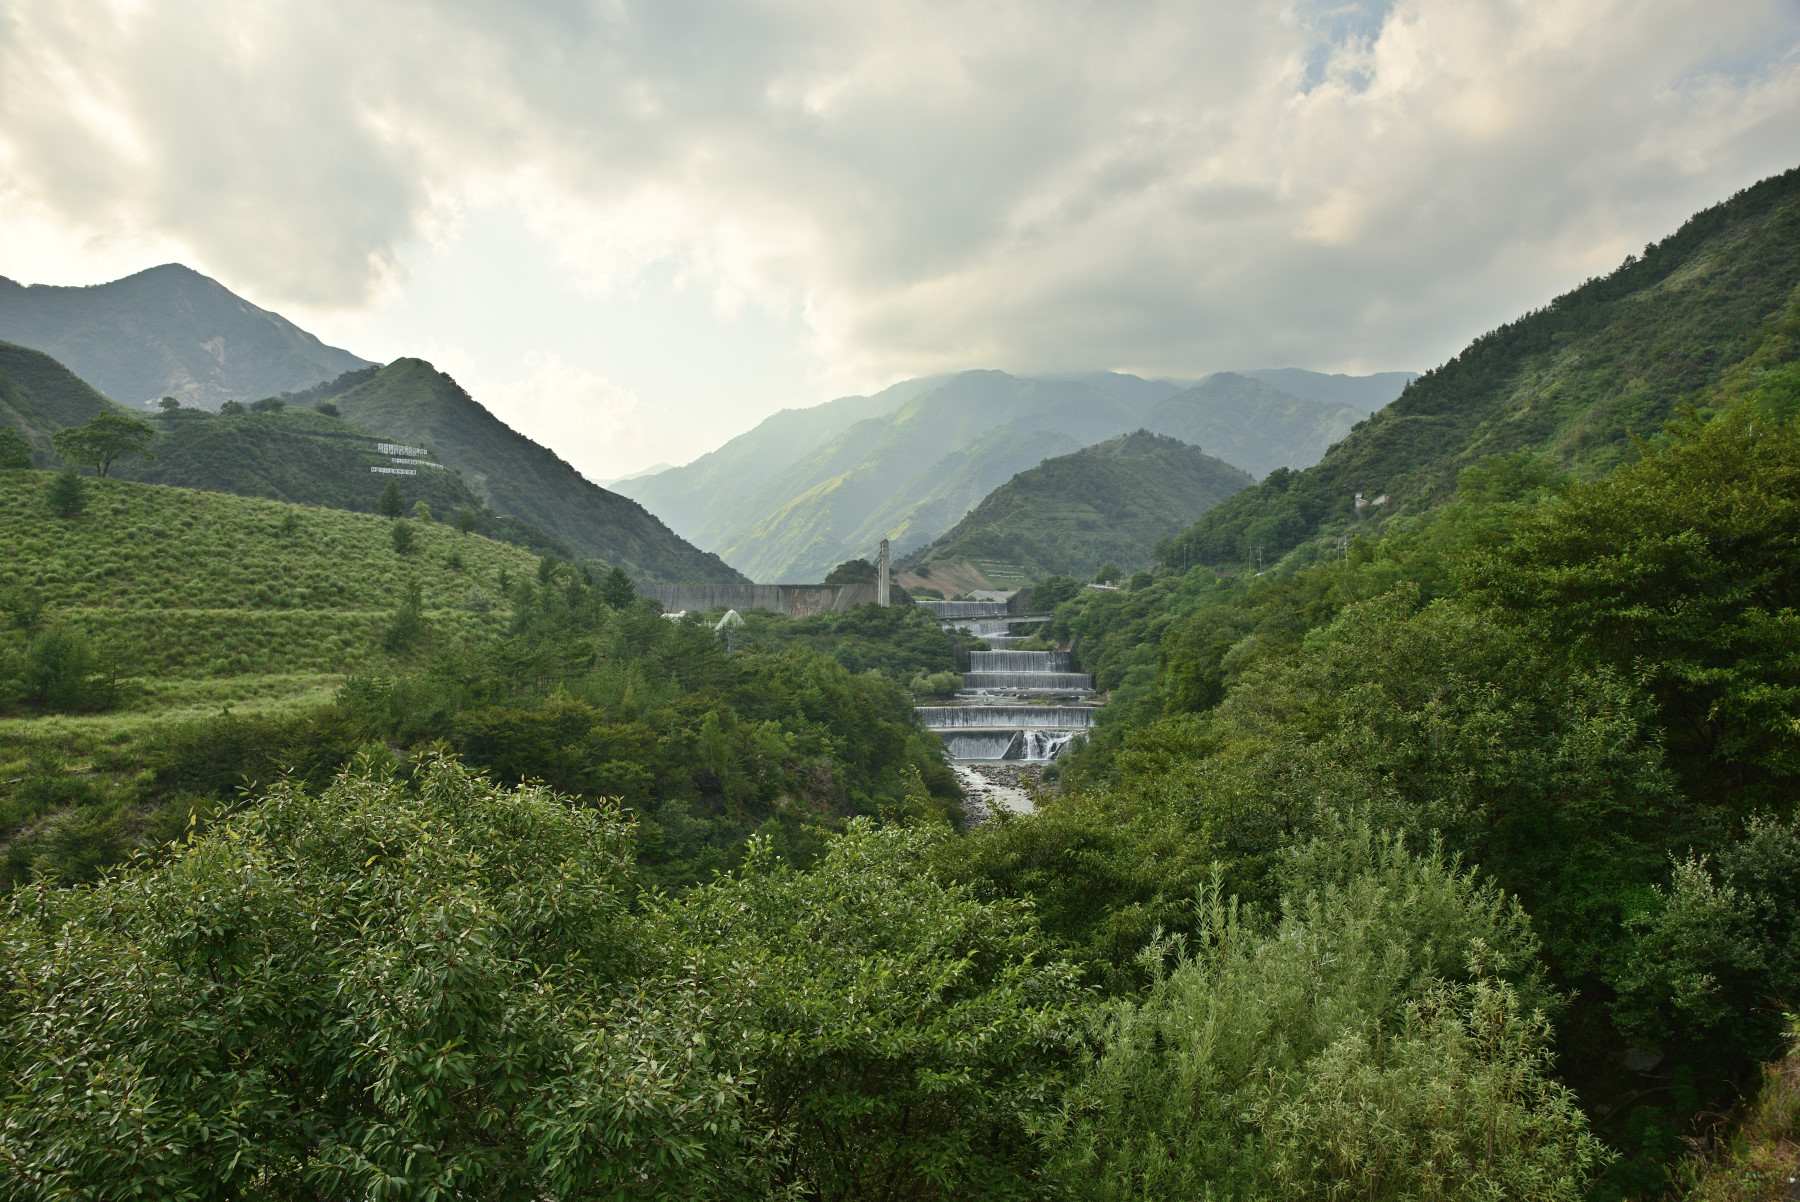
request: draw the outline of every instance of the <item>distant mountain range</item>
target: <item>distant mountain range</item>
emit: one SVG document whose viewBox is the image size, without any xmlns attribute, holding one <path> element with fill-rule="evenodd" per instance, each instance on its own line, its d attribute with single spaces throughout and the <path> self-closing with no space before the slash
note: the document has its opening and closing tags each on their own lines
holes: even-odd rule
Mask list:
<svg viewBox="0 0 1800 1202">
<path fill-rule="evenodd" d="M 811 409 L 783 411 L 690 465 L 618 483 L 620 490 L 644 502 L 680 533 L 759 581 L 815 580 L 844 559 L 869 555 L 883 537 L 902 555 L 924 546 L 955 524 L 998 485 L 1045 460 L 1138 428 L 1173 435 L 1254 474 L 1311 464 L 1367 414 L 1354 403 L 1304 398 L 1248 376 L 1220 373 L 1191 386 L 1115 373 L 1049 378 L 1019 377 L 995 370 L 905 381 L 873 396 L 843 398 Z M 1321 396 L 1347 395 L 1361 401 L 1399 393 L 1412 374 L 1387 372 L 1379 381 L 1283 369 L 1279 374 Z"/>
<path fill-rule="evenodd" d="M 1165 549 L 1165 555 L 1226 567 L 1244 566 L 1259 547 L 1266 562 L 1392 514 L 1424 511 L 1452 497 L 1460 471 L 1490 456 L 1530 452 L 1577 474 L 1600 474 L 1634 453 L 1633 437 L 1654 438 L 1683 403 L 1707 404 L 1712 390 L 1748 385 L 1800 355 L 1800 169 L 1795 167 L 1706 210 L 1605 277 L 1591 279 L 1547 305 L 1476 339 L 1457 356 L 1418 379 L 1304 471 L 1278 472 L 1209 512 Z M 1379 508 L 1356 508 L 1357 495 L 1387 498 Z"/>
<path fill-rule="evenodd" d="M 1173 437 L 1138 430 L 1061 457 L 1048 458 L 999 486 L 943 535 L 899 562 L 907 587 L 933 587 L 948 596 L 978 587 L 1011 587 L 1059 573 L 1087 578 L 1108 561 L 1128 572 L 1149 566 L 1156 543 L 1255 481 L 1248 474 Z"/>
<path fill-rule="evenodd" d="M 86 287 L 24 286 L 0 276 L 0 339 L 45 352 L 109 398 L 135 410 L 169 395 L 192 407 L 215 410 L 227 399 L 248 400 L 302 389 L 372 363 L 346 351 L 327 345 L 279 315 L 250 304 L 210 278 L 179 264 L 166 264 L 109 283 Z"/>
</svg>

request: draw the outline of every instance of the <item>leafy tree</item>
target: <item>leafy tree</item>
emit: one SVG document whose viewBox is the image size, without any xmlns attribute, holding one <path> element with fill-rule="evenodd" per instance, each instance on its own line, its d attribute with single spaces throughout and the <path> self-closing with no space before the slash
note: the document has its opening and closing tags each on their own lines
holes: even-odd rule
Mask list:
<svg viewBox="0 0 1800 1202">
<path fill-rule="evenodd" d="M 465 535 L 474 532 L 479 525 L 480 520 L 479 516 L 473 509 L 466 507 L 459 507 L 453 512 L 452 523 L 457 530 Z"/>
<path fill-rule="evenodd" d="M 1081 582 L 1067 576 L 1050 576 L 1032 587 L 1029 606 L 1040 613 L 1054 610 L 1058 605 L 1079 595 L 1082 588 Z"/>
<path fill-rule="evenodd" d="M 827 574 L 823 583 L 827 585 L 845 585 L 867 583 L 877 583 L 879 573 L 877 566 L 862 558 L 856 558 L 843 562 L 835 567 Z"/>
<path fill-rule="evenodd" d="M 379 497 L 377 508 L 380 515 L 395 519 L 403 517 L 405 509 L 397 481 L 390 479 L 387 483 Z"/>
<path fill-rule="evenodd" d="M 323 401 L 314 406 L 315 412 L 327 417 L 336 418 L 341 416 L 340 408 L 333 402 L 329 401 Z"/>
<path fill-rule="evenodd" d="M 635 603 L 636 595 L 632 580 L 621 568 L 615 565 L 608 570 L 600 585 L 600 595 L 605 604 L 614 609 L 623 609 Z"/>
<path fill-rule="evenodd" d="M 412 516 L 417 520 L 424 522 L 430 522 L 434 519 L 429 504 L 422 499 L 414 503 Z"/>
<path fill-rule="evenodd" d="M 73 468 L 68 468 L 54 475 L 45 491 L 46 504 L 55 516 L 66 519 L 79 515 L 86 507 L 87 484 Z"/>
<path fill-rule="evenodd" d="M 77 712 L 100 700 L 100 689 L 91 678 L 97 668 L 97 658 L 89 642 L 80 632 L 62 627 L 53 627 L 38 634 L 30 644 L 23 667 L 22 678 L 24 700 L 44 710 L 55 712 Z"/>
<path fill-rule="evenodd" d="M 13 469 L 30 469 L 34 464 L 30 446 L 19 432 L 11 426 L 0 426 L 0 470 Z"/>
<path fill-rule="evenodd" d="M 1103 584 L 1110 584 L 1116 582 L 1122 573 L 1117 565 L 1109 561 L 1101 565 L 1097 570 L 1094 577 L 1094 583 Z"/>
<path fill-rule="evenodd" d="M 94 466 L 101 477 L 106 476 L 112 463 L 122 455 L 133 455 L 151 459 L 148 448 L 156 433 L 148 423 L 127 414 L 104 411 L 95 415 L 85 426 L 60 429 L 51 438 L 58 454 L 72 464 Z"/>
<path fill-rule="evenodd" d="M 540 789 L 503 790 L 444 762 L 426 762 L 409 787 L 387 778 L 373 758 L 317 796 L 282 781 L 261 802 L 175 849 L 166 863 L 81 890 L 19 891 L 0 922 L 12 974 L 47 987 L 7 991 L 0 1003 L 0 1081 L 9 1102 L 4 1154 L 17 1196 L 174 1197 L 735 1197 L 761 1194 L 777 1144 L 746 1120 L 751 1086 L 727 1061 L 742 1035 L 714 1015 L 739 1011 L 732 977 L 662 982 L 651 996 L 630 987 L 629 971 L 647 947 L 633 930 L 630 828 L 610 811 L 572 808 Z"/>
<path fill-rule="evenodd" d="M 221 416 L 233 416 L 246 414 L 247 410 L 241 402 L 234 399 L 229 399 L 221 404 L 219 411 Z"/>
<path fill-rule="evenodd" d="M 164 414 L 173 414 L 181 408 L 180 402 L 175 398 L 171 396 L 165 396 L 159 400 L 158 404 Z"/>
<path fill-rule="evenodd" d="M 411 525 L 402 521 L 394 523 L 391 528 L 391 539 L 393 547 L 396 553 L 403 555 L 409 554 L 415 547 L 415 530 Z"/>
<path fill-rule="evenodd" d="M 248 407 L 251 412 L 261 414 L 271 414 L 281 412 L 286 406 L 286 402 L 281 397 L 265 397 L 252 402 Z"/>
</svg>

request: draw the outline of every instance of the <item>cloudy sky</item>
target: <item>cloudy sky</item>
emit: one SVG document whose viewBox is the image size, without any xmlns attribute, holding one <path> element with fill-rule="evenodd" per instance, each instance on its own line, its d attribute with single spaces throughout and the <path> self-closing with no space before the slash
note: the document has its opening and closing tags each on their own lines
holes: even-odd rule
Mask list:
<svg viewBox="0 0 1800 1202">
<path fill-rule="evenodd" d="M 932 372 L 979 365 L 1042 373 L 1105 368 L 1175 376 L 1276 364 L 1355 372 L 1432 366 L 1483 330 L 1542 302 L 1758 178 L 1800 164 L 1800 0 L 1511 0 L 1078 2 L 481 0 L 0 0 L 0 274 L 27 282 L 92 283 L 178 259 L 360 355 L 430 357 L 503 416 L 599 479 L 703 452 L 773 411 Z"/>
</svg>

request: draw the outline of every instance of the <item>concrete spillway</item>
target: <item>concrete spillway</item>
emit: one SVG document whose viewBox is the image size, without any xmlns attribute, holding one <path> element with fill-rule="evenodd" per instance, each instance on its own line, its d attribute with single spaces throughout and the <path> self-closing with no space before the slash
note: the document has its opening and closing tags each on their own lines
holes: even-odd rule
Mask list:
<svg viewBox="0 0 1800 1202">
<path fill-rule="evenodd" d="M 976 691 L 1036 693 L 1080 693 L 1093 691 L 1093 681 L 1091 675 L 1081 673 L 1040 671 L 1036 672 L 970 672 L 964 674 L 965 689 Z"/>
<path fill-rule="evenodd" d="M 987 729 L 1035 729 L 1084 730 L 1092 727 L 1095 708 L 1080 706 L 1030 706 L 967 705 L 956 706 L 917 707 L 923 725 L 932 730 Z"/>
<path fill-rule="evenodd" d="M 1008 731 L 946 733 L 943 740 L 951 759 L 959 761 L 1017 761 L 1042 763 L 1052 761 L 1067 748 L 1076 736 L 1073 732 L 1046 730 L 1016 730 Z"/>
<path fill-rule="evenodd" d="M 1037 651 L 992 650 L 970 652 L 971 672 L 1054 673 L 1066 673 L 1072 670 L 1071 653 L 1061 651 Z"/>
</svg>

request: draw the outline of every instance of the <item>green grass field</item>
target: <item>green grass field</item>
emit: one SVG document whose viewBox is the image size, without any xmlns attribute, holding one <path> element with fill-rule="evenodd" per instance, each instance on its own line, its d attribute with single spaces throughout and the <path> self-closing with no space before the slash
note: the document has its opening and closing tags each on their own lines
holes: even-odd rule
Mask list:
<svg viewBox="0 0 1800 1202">
<path fill-rule="evenodd" d="M 377 516 L 113 479 L 86 479 L 86 511 L 68 520 L 52 516 L 43 498 L 52 475 L 36 471 L 0 471 L 0 595 L 43 603 L 39 627 L 62 625 L 84 632 L 98 652 L 102 672 L 116 680 L 116 702 L 102 713 L 0 716 L 0 785 L 22 765 L 49 753 L 74 764 L 138 741 L 166 724 L 230 709 L 240 713 L 282 711 L 326 701 L 347 673 L 392 665 L 380 648 L 382 633 L 416 582 L 433 642 L 490 637 L 506 623 L 502 581 L 534 577 L 538 560 L 527 550 L 428 522 L 411 522 L 415 547 L 404 556 L 393 549 L 391 520 Z M 15 622 L 0 634 L 0 650 L 17 651 L 32 637 Z"/>
</svg>

